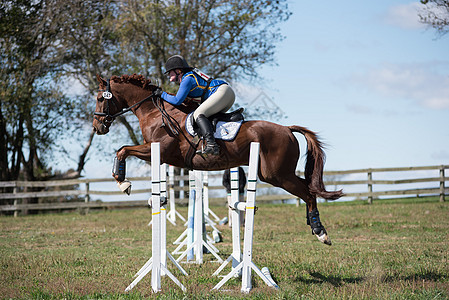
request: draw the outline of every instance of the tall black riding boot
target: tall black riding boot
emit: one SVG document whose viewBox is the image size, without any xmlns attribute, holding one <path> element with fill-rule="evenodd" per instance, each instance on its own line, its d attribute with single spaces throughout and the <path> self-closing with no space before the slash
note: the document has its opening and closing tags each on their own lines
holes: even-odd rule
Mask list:
<svg viewBox="0 0 449 300">
<path fill-rule="evenodd" d="M 201 114 L 197 116 L 196 123 L 197 124 L 202 135 L 206 142 L 206 146 L 202 153 L 205 154 L 219 155 L 219 147 L 215 140 L 214 135 L 213 128 L 210 122 L 205 115 Z"/>
</svg>

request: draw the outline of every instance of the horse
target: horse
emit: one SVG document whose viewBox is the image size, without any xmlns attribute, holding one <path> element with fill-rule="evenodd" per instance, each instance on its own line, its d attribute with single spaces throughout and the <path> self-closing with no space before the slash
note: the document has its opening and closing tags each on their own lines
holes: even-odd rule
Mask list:
<svg viewBox="0 0 449 300">
<path fill-rule="evenodd" d="M 203 140 L 196 140 L 186 132 L 186 117 L 199 106 L 193 99 L 186 99 L 182 105 L 174 106 L 152 94 L 158 87 L 142 75 L 132 75 L 112 76 L 108 81 L 97 75 L 99 89 L 96 99 L 96 106 L 93 123 L 94 131 L 99 135 L 107 134 L 112 123 L 116 117 L 131 110 L 138 119 L 144 141 L 142 145 L 122 146 L 116 153 L 116 160 L 124 162 L 129 155 L 147 161 L 151 160 L 151 143 L 159 141 L 161 152 L 161 163 L 166 163 L 177 167 L 209 171 L 226 169 L 249 164 L 250 142 L 260 142 L 260 158 L 258 174 L 259 179 L 274 186 L 279 187 L 305 201 L 307 224 L 312 228 L 312 233 L 324 244 L 331 245 L 331 241 L 324 226 L 321 222 L 316 199 L 320 197 L 329 200 L 335 200 L 343 196 L 342 190 L 327 191 L 323 182 L 323 172 L 325 156 L 323 146 L 315 132 L 297 125 L 285 126 L 262 120 L 243 121 L 240 130 L 235 138 L 229 141 L 217 140 L 221 150 L 218 156 L 203 155 L 195 149 L 203 144 Z M 299 144 L 293 132 L 303 134 L 307 143 L 307 150 L 304 178 L 298 177 L 295 172 L 300 153 Z M 112 174 L 120 186 L 122 182 L 117 174 Z"/>
</svg>

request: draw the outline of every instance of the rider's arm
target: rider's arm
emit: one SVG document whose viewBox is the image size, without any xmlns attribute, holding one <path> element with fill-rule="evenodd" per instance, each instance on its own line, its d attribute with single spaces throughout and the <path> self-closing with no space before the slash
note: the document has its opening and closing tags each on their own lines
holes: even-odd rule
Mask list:
<svg viewBox="0 0 449 300">
<path fill-rule="evenodd" d="M 170 95 L 165 92 L 162 93 L 161 98 L 170 103 L 174 105 L 179 105 L 184 101 L 187 96 L 189 92 L 195 84 L 195 79 L 191 76 L 187 76 L 181 81 L 179 89 L 176 95 Z"/>
</svg>

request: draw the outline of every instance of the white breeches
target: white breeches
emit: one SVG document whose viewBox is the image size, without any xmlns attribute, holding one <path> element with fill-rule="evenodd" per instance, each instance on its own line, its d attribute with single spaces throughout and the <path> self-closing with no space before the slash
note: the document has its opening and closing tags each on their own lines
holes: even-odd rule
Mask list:
<svg viewBox="0 0 449 300">
<path fill-rule="evenodd" d="M 194 119 L 197 119 L 198 115 L 202 114 L 208 117 L 216 113 L 221 112 L 225 112 L 232 107 L 235 100 L 235 94 L 231 87 L 227 84 L 223 84 L 218 87 L 216 91 L 197 108 L 194 113 Z"/>
</svg>

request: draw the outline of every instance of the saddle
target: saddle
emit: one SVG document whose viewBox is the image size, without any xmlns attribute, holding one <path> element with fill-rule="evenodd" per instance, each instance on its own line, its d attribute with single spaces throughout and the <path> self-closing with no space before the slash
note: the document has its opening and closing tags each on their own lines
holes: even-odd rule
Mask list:
<svg viewBox="0 0 449 300">
<path fill-rule="evenodd" d="M 208 118 L 212 125 L 214 129 L 214 131 L 216 131 L 217 125 L 220 121 L 227 123 L 228 122 L 233 122 L 244 121 L 244 117 L 243 114 L 244 108 L 240 108 L 236 110 L 228 113 L 224 113 L 220 112 L 210 116 Z M 198 127 L 194 120 L 193 116 L 193 112 L 190 116 L 190 122 L 192 125 L 195 132 L 199 131 L 198 130 Z"/>
<path fill-rule="evenodd" d="M 222 140 L 229 141 L 233 140 L 237 135 L 241 125 L 245 121 L 242 113 L 244 109 L 240 108 L 230 113 L 218 113 L 213 115 L 208 118 L 211 123 L 213 127 L 214 133 L 214 137 Z M 194 138 L 190 144 L 190 147 L 187 154 L 186 153 L 185 162 L 186 166 L 191 170 L 193 169 L 193 158 L 196 154 L 196 150 L 198 146 L 201 139 L 198 134 L 199 130 L 197 125 L 194 120 L 193 112 L 186 118 L 185 125 L 186 131 Z"/>
</svg>

